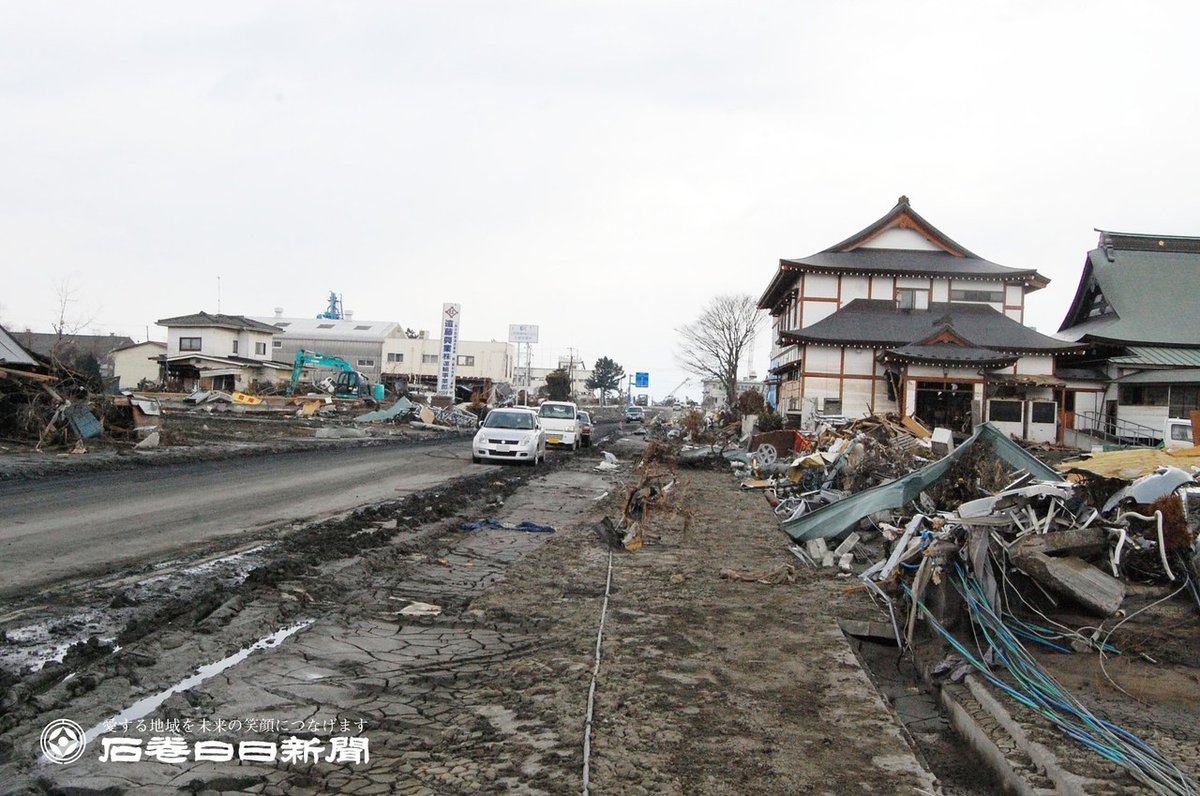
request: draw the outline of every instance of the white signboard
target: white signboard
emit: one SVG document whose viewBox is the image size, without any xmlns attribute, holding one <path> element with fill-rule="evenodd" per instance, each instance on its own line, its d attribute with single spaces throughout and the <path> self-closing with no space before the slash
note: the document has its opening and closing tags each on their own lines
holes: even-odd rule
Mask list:
<svg viewBox="0 0 1200 796">
<path fill-rule="evenodd" d="M 509 324 L 508 342 L 517 343 L 534 344 L 538 343 L 539 329 L 538 325 L 520 324 Z"/>
<path fill-rule="evenodd" d="M 444 303 L 441 330 L 441 350 L 438 386 L 438 395 L 454 397 L 455 393 L 455 385 L 457 354 L 460 314 L 460 305 L 455 303 Z"/>
</svg>

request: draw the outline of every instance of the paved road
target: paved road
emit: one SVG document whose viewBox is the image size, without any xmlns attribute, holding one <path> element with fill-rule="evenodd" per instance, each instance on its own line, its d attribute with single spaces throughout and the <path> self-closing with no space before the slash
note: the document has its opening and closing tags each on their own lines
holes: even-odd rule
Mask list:
<svg viewBox="0 0 1200 796">
<path fill-rule="evenodd" d="M 468 438 L 441 445 L 394 446 L 287 453 L 123 471 L 74 475 L 0 484 L 0 598 L 18 595 L 63 580 L 104 573 L 136 561 L 165 559 L 179 551 L 282 521 L 334 514 L 367 503 L 399 497 L 471 472 Z"/>
</svg>

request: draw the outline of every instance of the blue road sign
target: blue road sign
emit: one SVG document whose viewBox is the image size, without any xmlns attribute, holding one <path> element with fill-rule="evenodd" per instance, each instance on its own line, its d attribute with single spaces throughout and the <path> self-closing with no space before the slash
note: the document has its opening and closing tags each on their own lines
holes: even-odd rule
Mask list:
<svg viewBox="0 0 1200 796">
<path fill-rule="evenodd" d="M 635 372 L 635 388 L 649 388 L 649 372 Z"/>
</svg>

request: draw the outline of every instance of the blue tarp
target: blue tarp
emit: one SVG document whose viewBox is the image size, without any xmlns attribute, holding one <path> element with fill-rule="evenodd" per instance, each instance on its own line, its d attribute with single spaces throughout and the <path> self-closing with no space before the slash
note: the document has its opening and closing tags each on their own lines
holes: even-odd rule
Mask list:
<svg viewBox="0 0 1200 796">
<path fill-rule="evenodd" d="M 529 521 L 524 521 L 518 524 L 505 523 L 490 519 L 486 519 L 470 523 L 463 523 L 458 526 L 459 530 L 466 531 L 475 531 L 485 528 L 505 529 L 536 533 L 551 533 L 556 532 L 556 528 L 547 525 L 543 525 Z"/>
</svg>

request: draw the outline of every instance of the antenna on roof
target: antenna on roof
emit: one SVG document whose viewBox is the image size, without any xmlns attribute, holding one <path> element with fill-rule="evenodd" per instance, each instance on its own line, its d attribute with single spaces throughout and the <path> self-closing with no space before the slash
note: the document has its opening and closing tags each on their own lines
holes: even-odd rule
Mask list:
<svg viewBox="0 0 1200 796">
<path fill-rule="evenodd" d="M 218 315 L 221 311 L 221 296 L 220 277 L 219 275 L 216 277 L 217 281 L 217 305 Z"/>
</svg>

